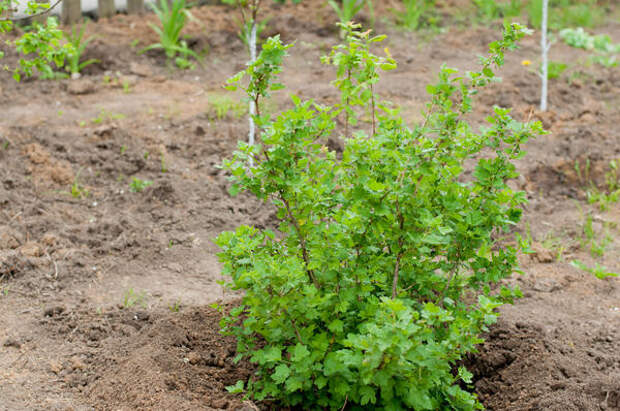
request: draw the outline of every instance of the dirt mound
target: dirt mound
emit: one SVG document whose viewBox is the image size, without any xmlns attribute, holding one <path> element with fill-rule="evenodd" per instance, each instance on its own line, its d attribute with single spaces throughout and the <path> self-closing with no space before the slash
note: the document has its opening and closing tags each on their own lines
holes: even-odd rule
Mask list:
<svg viewBox="0 0 620 411">
<path fill-rule="evenodd" d="M 616 337 L 610 334 L 594 336 L 586 341 L 576 341 L 569 328 L 562 333 L 547 334 L 542 327 L 534 324 L 519 322 L 512 324 L 500 318 L 499 323 L 493 327 L 479 353 L 469 359 L 468 368 L 475 374 L 475 389 L 488 410 L 620 410 L 620 359 L 612 343 Z"/>
<path fill-rule="evenodd" d="M 128 338 L 112 338 L 104 342 L 102 350 L 93 364 L 95 368 L 95 381 L 86 393 L 97 410 L 163 409 L 174 410 L 207 409 L 243 409 L 244 405 L 240 399 L 227 393 L 224 387 L 234 384 L 238 379 L 248 379 L 252 368 L 248 363 L 233 364 L 236 348 L 235 338 L 226 338 L 218 333 L 220 314 L 211 308 L 197 308 L 186 312 L 165 314 Z"/>
<path fill-rule="evenodd" d="M 30 160 L 31 164 L 28 169 L 34 177 L 36 183 L 52 182 L 61 185 L 71 184 L 75 177 L 71 165 L 67 161 L 57 160 L 51 157 L 50 153 L 37 143 L 33 143 L 25 146 L 23 153 Z"/>
</svg>

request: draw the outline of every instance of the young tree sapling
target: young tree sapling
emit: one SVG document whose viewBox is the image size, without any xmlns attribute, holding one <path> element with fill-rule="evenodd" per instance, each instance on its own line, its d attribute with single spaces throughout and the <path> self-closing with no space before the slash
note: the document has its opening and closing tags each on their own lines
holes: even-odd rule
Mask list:
<svg viewBox="0 0 620 411">
<path fill-rule="evenodd" d="M 548 0 L 542 0 L 541 42 L 542 64 L 540 73 L 542 81 L 541 91 L 540 110 L 544 112 L 547 110 L 548 101 L 548 52 L 550 48 L 550 44 L 547 38 L 548 22 Z"/>
</svg>

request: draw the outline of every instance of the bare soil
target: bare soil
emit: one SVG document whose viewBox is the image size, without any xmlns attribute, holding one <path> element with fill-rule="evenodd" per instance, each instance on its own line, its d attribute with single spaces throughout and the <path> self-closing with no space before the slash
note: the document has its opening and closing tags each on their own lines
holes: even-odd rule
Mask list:
<svg viewBox="0 0 620 411">
<path fill-rule="evenodd" d="M 213 237 L 240 224 L 273 225 L 273 209 L 246 195 L 230 198 L 226 175 L 217 167 L 247 134 L 247 121 L 233 112 L 217 117 L 217 101 L 227 94 L 220 87 L 228 76 L 243 68 L 247 57 L 235 31 L 235 11 L 221 6 L 205 6 L 191 10 L 196 18 L 187 29 L 193 49 L 206 52 L 203 65 L 187 72 L 168 68 L 162 54 L 136 52 L 157 39 L 147 25 L 155 16 L 119 16 L 89 25 L 88 32 L 97 35 L 85 57 L 102 60 L 88 67 L 79 80 L 13 82 L 7 72 L 0 72 L 0 385 L 0 410 L 164 410 L 257 409 L 223 388 L 252 374 L 251 363 L 233 364 L 235 342 L 218 334 L 219 313 L 208 306 L 216 300 L 230 304 L 239 297 L 223 289 Z M 509 281 L 520 285 L 526 297 L 501 309 L 502 319 L 492 328 L 479 352 L 466 360 L 475 377 L 474 388 L 488 410 L 620 410 L 620 279 L 601 280 L 568 264 L 575 259 L 620 273 L 620 203 L 611 204 L 606 212 L 585 200 L 590 180 L 602 189 L 610 161 L 620 157 L 620 69 L 587 65 L 587 53 L 555 43 L 550 59 L 571 64 L 567 72 L 550 83 L 550 112 L 538 113 L 538 36 L 532 36 L 508 57 L 502 81 L 481 94 L 472 120 L 481 122 L 494 104 L 513 108 L 515 118 L 540 118 L 551 133 L 527 144 L 528 155 L 517 165 L 523 176 L 513 184 L 527 192 L 529 201 L 520 230 L 531 235 L 536 253 L 520 257 L 524 274 Z M 442 63 L 463 69 L 473 68 L 488 43 L 499 36 L 499 27 L 456 26 L 432 37 L 402 32 L 379 17 L 376 31 L 389 34 L 388 45 L 400 68 L 384 76 L 379 89 L 381 96 L 400 105 L 411 124 L 420 118 L 426 99 L 425 89 Z M 270 17 L 267 35 L 280 33 L 285 42 L 296 42 L 281 78 L 292 94 L 325 102 L 334 102 L 333 70 L 320 64 L 318 57 L 339 41 L 333 12 L 319 0 L 292 6 L 268 6 L 265 13 Z M 596 241 L 606 243 L 603 256 L 593 255 L 583 233 L 587 215 L 591 215 Z M 620 43 L 620 25 L 617 21 L 596 29 Z M 143 191 L 131 192 L 129 184 L 134 177 L 154 182 Z M 282 92 L 270 108 L 274 110 L 289 104 Z M 377 15 L 389 17 L 389 1 L 378 6 Z M 14 63 L 17 57 L 9 52 L 3 63 Z"/>
</svg>

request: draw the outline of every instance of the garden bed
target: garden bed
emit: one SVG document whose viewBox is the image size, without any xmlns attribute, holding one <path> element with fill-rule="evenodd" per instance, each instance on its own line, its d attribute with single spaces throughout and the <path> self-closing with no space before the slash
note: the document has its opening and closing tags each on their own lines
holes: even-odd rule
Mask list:
<svg viewBox="0 0 620 411">
<path fill-rule="evenodd" d="M 218 334 L 219 314 L 208 305 L 216 301 L 233 302 L 238 296 L 221 288 L 214 237 L 241 224 L 273 226 L 274 210 L 249 196 L 230 197 L 225 173 L 217 167 L 248 134 L 239 95 L 226 93 L 221 86 L 227 77 L 244 67 L 247 55 L 235 32 L 234 12 L 225 7 L 207 6 L 191 10 L 197 21 L 189 23 L 190 44 L 196 51 L 207 50 L 203 66 L 191 71 L 168 70 L 161 54 L 136 52 L 156 40 L 146 23 L 155 17 L 120 16 L 88 25 L 88 31 L 98 34 L 85 56 L 102 60 L 88 67 L 79 80 L 13 82 L 7 72 L 0 73 L 0 318 L 0 408 L 12 410 L 254 409 L 255 405 L 225 391 L 225 387 L 252 374 L 251 363 L 234 364 L 235 342 Z M 550 82 L 550 112 L 538 113 L 539 77 L 524 60 L 538 61 L 538 38 L 529 37 L 518 51 L 510 53 L 500 75 L 504 80 L 481 93 L 474 119 L 482 121 L 494 104 L 514 108 L 514 118 L 540 118 L 551 133 L 527 144 L 528 155 L 517 164 L 522 177 L 513 184 L 527 192 L 529 201 L 519 230 L 533 238 L 535 253 L 519 257 L 524 274 L 510 280 L 522 288 L 525 297 L 502 309 L 501 321 L 493 327 L 479 353 L 466 360 L 475 378 L 474 388 L 487 409 L 498 410 L 620 410 L 620 279 L 600 280 L 568 263 L 574 259 L 620 272 L 620 203 L 611 203 L 605 211 L 585 198 L 591 182 L 603 188 L 610 161 L 620 158 L 620 69 L 581 64 L 587 53 L 558 43 L 551 49 L 551 59 L 571 63 L 566 73 Z M 412 125 L 426 102 L 425 85 L 433 81 L 439 65 L 472 69 L 488 43 L 499 36 L 499 27 L 455 27 L 435 36 L 418 36 L 395 28 L 378 18 L 377 31 L 389 35 L 387 45 L 400 67 L 384 76 L 377 92 L 400 106 Z M 295 42 L 281 78 L 290 92 L 301 97 L 333 102 L 337 95 L 329 83 L 335 77 L 332 68 L 321 65 L 318 57 L 339 41 L 333 12 L 320 1 L 305 1 L 297 6 L 269 6 L 268 34 L 280 33 L 284 42 Z M 620 41 L 620 23 L 610 24 L 596 29 Z M 131 191 L 132 179 L 153 183 L 140 192 Z M 591 253 L 591 241 L 605 244 L 602 256 Z M 274 110 L 289 104 L 281 92 L 272 104 Z M 586 226 L 591 226 L 594 239 L 583 233 Z M 390 15 L 382 5 L 376 13 Z"/>
</svg>

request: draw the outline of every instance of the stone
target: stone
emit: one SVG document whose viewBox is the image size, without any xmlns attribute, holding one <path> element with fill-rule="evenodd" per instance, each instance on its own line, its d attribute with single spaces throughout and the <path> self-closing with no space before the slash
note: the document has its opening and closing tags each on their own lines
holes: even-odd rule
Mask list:
<svg viewBox="0 0 620 411">
<path fill-rule="evenodd" d="M 539 243 L 533 243 L 532 248 L 534 252 L 532 255 L 533 258 L 540 263 L 551 263 L 555 261 L 554 256 L 551 251 L 543 247 L 543 245 Z"/>
<path fill-rule="evenodd" d="M 49 162 L 50 156 L 48 152 L 40 145 L 36 143 L 32 143 L 24 147 L 23 151 L 28 157 L 30 161 L 34 164 L 45 164 Z"/>
<path fill-rule="evenodd" d="M 18 248 L 23 241 L 23 236 L 18 232 L 14 230 L 7 226 L 0 226 L 0 249 L 14 249 Z"/>
<path fill-rule="evenodd" d="M 198 353 L 192 351 L 192 352 L 189 353 L 187 357 L 190 364 L 194 365 L 200 362 L 202 358 Z"/>
<path fill-rule="evenodd" d="M 43 251 L 39 245 L 37 243 L 33 242 L 28 242 L 19 248 L 19 252 L 24 256 L 31 257 L 39 257 L 43 255 Z"/>
<path fill-rule="evenodd" d="M 172 271 L 179 273 L 183 272 L 183 268 L 181 264 L 172 262 L 174 263 L 169 263 L 167 267 Z"/>
<path fill-rule="evenodd" d="M 57 245 L 59 242 L 59 238 L 55 235 L 52 233 L 47 233 L 41 238 L 40 242 L 44 245 L 49 247 L 53 247 Z"/>
<path fill-rule="evenodd" d="M 152 70 L 149 66 L 135 62 L 132 62 L 129 67 L 130 73 L 134 74 L 141 77 L 148 77 L 152 75 L 153 74 Z"/>
<path fill-rule="evenodd" d="M 71 368 L 74 370 L 78 370 L 82 371 L 87 368 L 86 364 L 78 357 L 72 357 L 71 360 Z"/>
<path fill-rule="evenodd" d="M 49 363 L 49 367 L 51 372 L 58 375 L 63 369 L 62 363 L 56 360 L 51 360 Z"/>
<path fill-rule="evenodd" d="M 125 75 L 118 77 L 118 85 L 121 87 L 128 87 L 130 88 L 136 85 L 138 81 L 138 77 L 135 75 Z"/>
<path fill-rule="evenodd" d="M 87 79 L 76 79 L 71 81 L 70 81 L 67 87 L 67 93 L 74 95 L 83 95 L 90 94 L 95 92 L 95 84 L 91 81 Z"/>
</svg>

